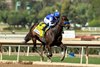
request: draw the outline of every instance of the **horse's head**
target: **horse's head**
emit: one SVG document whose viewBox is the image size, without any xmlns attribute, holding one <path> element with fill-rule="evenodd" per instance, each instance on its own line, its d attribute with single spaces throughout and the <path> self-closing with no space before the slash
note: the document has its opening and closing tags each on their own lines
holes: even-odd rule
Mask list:
<svg viewBox="0 0 100 67">
<path fill-rule="evenodd" d="M 70 27 L 70 23 L 67 17 L 66 16 L 62 16 L 61 21 L 62 19 L 62 24 L 65 28 L 66 26 L 66 29 L 69 29 Z"/>
</svg>

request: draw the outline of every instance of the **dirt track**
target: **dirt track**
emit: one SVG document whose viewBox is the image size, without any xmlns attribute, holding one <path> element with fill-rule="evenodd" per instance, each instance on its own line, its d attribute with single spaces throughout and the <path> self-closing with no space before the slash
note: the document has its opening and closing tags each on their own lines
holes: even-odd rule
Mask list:
<svg viewBox="0 0 100 67">
<path fill-rule="evenodd" d="M 60 65 L 61 66 L 57 65 L 55 66 L 53 65 L 48 65 L 50 66 L 46 65 L 42 65 L 32 64 L 33 65 L 25 64 L 0 64 L 0 67 L 66 67 L 66 66 Z M 73 67 L 71 66 L 67 66 L 68 67 Z"/>
<path fill-rule="evenodd" d="M 32 64 L 28 64 L 18 63 L 0 63 L 0 67 L 100 67 L 100 65 L 96 65 L 90 64 L 89 65 L 83 64 L 76 64 L 72 63 L 74 64 L 68 63 L 56 63 L 52 62 L 54 63 L 46 62 L 33 62 Z"/>
</svg>

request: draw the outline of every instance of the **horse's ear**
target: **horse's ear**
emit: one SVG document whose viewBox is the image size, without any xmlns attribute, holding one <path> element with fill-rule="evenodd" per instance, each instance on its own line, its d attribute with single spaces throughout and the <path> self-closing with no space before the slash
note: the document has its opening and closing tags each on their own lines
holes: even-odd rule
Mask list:
<svg viewBox="0 0 100 67">
<path fill-rule="evenodd" d="M 66 21 L 69 21 L 67 17 L 68 16 L 62 16 L 62 19 Z"/>
<path fill-rule="evenodd" d="M 65 20 L 65 16 L 62 16 L 61 19 L 64 20 Z"/>
</svg>

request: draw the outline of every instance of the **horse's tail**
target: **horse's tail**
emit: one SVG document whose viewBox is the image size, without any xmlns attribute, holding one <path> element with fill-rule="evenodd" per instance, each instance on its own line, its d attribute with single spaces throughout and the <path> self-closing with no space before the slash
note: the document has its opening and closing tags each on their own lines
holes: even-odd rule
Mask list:
<svg viewBox="0 0 100 67">
<path fill-rule="evenodd" d="M 31 28 L 30 30 L 34 28 L 33 27 L 38 25 L 40 23 L 34 23 L 34 24 Z"/>
<path fill-rule="evenodd" d="M 30 29 L 30 30 L 27 35 L 26 35 L 24 39 L 25 43 L 26 43 L 31 40 L 32 36 L 31 35 L 32 33 L 31 32 L 33 28 L 37 25 L 38 25 L 38 23 L 34 23 L 34 24 Z"/>
<path fill-rule="evenodd" d="M 25 39 L 24 37 L 25 43 L 26 43 L 31 40 L 31 34 L 29 32 L 25 37 Z"/>
</svg>

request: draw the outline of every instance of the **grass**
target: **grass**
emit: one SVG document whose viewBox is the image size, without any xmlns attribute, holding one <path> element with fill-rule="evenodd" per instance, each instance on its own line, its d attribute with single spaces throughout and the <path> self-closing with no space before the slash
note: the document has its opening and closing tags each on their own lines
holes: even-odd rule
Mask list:
<svg viewBox="0 0 100 67">
<path fill-rule="evenodd" d="M 20 56 L 19 60 L 20 59 L 19 61 L 40 61 L 40 56 Z M 63 62 L 70 63 L 80 63 L 80 58 L 76 57 L 71 58 L 73 57 L 68 57 L 66 58 L 65 58 Z M 100 58 L 94 57 L 89 57 L 89 64 L 100 64 Z M 3 60 L 16 60 L 17 58 L 17 56 L 15 55 L 7 56 L 9 55 L 3 55 Z M 52 59 L 52 62 L 61 62 L 60 59 L 60 57 L 52 57 L 51 61 Z M 84 56 L 83 61 L 84 64 L 86 60 Z M 46 61 L 48 59 L 46 58 L 43 60 Z"/>
</svg>

